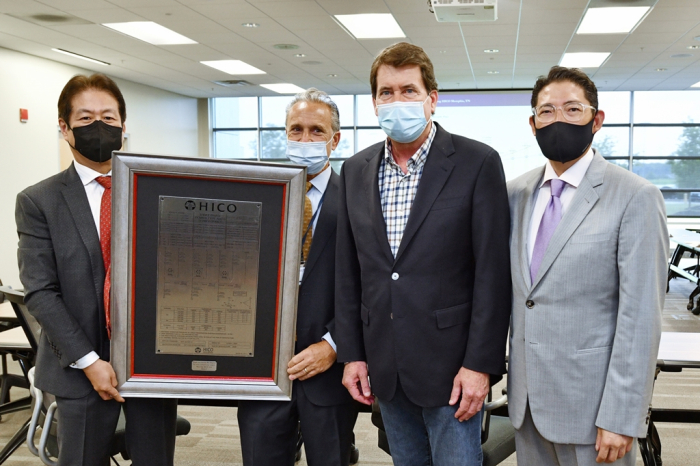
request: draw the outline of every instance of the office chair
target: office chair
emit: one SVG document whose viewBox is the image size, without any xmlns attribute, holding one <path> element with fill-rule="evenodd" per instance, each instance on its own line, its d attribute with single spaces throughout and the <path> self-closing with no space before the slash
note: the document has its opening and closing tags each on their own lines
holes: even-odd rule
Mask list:
<svg viewBox="0 0 700 466">
<path fill-rule="evenodd" d="M 22 376 L 13 375 L 1 376 L 3 385 L 1 394 L 5 394 L 5 402 L 0 405 L 0 415 L 12 413 L 31 408 L 31 396 L 27 396 L 15 401 L 9 401 L 9 390 L 11 386 L 18 386 L 26 388 L 30 386 L 28 374 L 34 363 L 37 347 L 37 338 L 40 328 L 37 322 L 28 312 L 24 303 L 24 292 L 0 285 L 0 292 L 11 304 L 16 316 L 19 326 L 6 331 L 0 332 L 0 351 L 4 356 L 9 354 L 18 362 L 22 371 Z M 4 463 L 25 440 L 31 419 L 29 419 L 21 426 L 0 452 L 0 464 Z"/>
</svg>

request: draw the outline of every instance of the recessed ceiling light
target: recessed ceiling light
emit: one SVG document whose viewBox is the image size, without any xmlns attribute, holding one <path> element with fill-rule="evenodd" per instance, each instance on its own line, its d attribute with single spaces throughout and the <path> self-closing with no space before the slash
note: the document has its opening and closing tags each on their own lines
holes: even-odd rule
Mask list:
<svg viewBox="0 0 700 466">
<path fill-rule="evenodd" d="M 104 26 L 127 35 L 154 45 L 171 45 L 196 44 L 198 43 L 178 33 L 156 23 L 151 21 L 136 21 L 134 22 L 112 23 L 107 23 L 101 24 Z"/>
<path fill-rule="evenodd" d="M 442 50 L 438 52 L 441 54 L 446 54 L 447 52 L 446 50 Z"/>
<path fill-rule="evenodd" d="M 650 9 L 647 5 L 642 7 L 619 7 L 597 8 L 589 8 L 586 13 L 577 31 L 577 34 L 605 34 L 628 33 L 632 31 L 645 16 Z"/>
<path fill-rule="evenodd" d="M 669 69 L 665 68 L 656 68 L 655 71 L 660 72 L 666 71 Z"/>
<path fill-rule="evenodd" d="M 327 77 L 331 78 L 335 78 L 339 76 L 336 74 L 328 74 Z"/>
<path fill-rule="evenodd" d="M 242 26 L 249 28 L 256 28 L 260 26 L 258 23 L 250 22 L 246 22 L 248 23 L 242 23 Z"/>
<path fill-rule="evenodd" d="M 293 55 L 298 58 L 302 58 L 307 56 L 306 55 L 302 53 L 298 53 L 298 54 Z"/>
<path fill-rule="evenodd" d="M 693 56 L 692 54 L 688 53 L 679 53 L 681 54 L 676 54 L 670 55 L 670 58 L 689 58 Z"/>
<path fill-rule="evenodd" d="M 262 74 L 266 74 L 265 72 L 242 61 L 238 60 L 217 60 L 213 61 L 200 61 L 200 63 L 232 75 L 243 75 Z"/>
<path fill-rule="evenodd" d="M 560 66 L 564 67 L 587 68 L 597 68 L 609 57 L 610 53 L 595 53 L 584 52 L 580 53 L 566 53 L 561 61 Z"/>
<path fill-rule="evenodd" d="M 499 53 L 499 50 L 497 49 L 486 49 L 485 48 L 484 53 Z"/>
<path fill-rule="evenodd" d="M 52 48 L 53 51 L 67 55 L 72 57 L 81 59 L 94 63 L 107 66 L 111 64 L 109 63 L 95 59 L 85 56 L 64 50 L 55 48 Z"/>
<path fill-rule="evenodd" d="M 500 72 L 499 71 L 495 71 L 495 70 L 493 71 L 487 71 L 487 74 L 493 74 L 491 75 L 500 74 Z"/>
<path fill-rule="evenodd" d="M 334 18 L 349 34 L 357 39 L 399 38 L 405 38 L 406 36 L 392 14 L 354 14 L 352 15 L 335 15 Z"/>
<path fill-rule="evenodd" d="M 276 84 L 261 84 L 261 86 L 274 92 L 281 94 L 294 94 L 305 91 L 305 89 L 290 83 L 278 83 Z"/>
<path fill-rule="evenodd" d="M 691 45 L 686 48 L 692 50 L 700 49 L 700 45 Z"/>
<path fill-rule="evenodd" d="M 294 44 L 277 44 L 273 45 L 273 48 L 281 50 L 294 50 L 299 48 L 299 46 Z"/>
</svg>

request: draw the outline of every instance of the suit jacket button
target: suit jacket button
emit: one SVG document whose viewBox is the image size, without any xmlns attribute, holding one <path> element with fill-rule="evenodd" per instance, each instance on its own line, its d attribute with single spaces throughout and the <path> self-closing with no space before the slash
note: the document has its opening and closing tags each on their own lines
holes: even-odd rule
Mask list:
<svg viewBox="0 0 700 466">
<path fill-rule="evenodd" d="M 390 313 L 390 319 L 394 320 L 393 319 L 393 313 Z"/>
<path fill-rule="evenodd" d="M 530 300 L 527 300 L 526 303 L 527 308 L 530 309 L 534 308 L 535 304 L 534 301 Z"/>
<path fill-rule="evenodd" d="M 396 281 L 397 280 L 399 279 L 399 274 L 395 272 L 391 275 L 392 280 Z"/>
</svg>

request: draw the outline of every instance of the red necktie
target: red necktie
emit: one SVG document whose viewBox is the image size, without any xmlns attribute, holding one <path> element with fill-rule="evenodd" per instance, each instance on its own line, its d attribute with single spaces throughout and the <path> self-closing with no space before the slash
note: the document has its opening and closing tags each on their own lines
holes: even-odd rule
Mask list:
<svg viewBox="0 0 700 466">
<path fill-rule="evenodd" d="M 104 295 L 104 305 L 106 320 L 106 327 L 109 339 L 111 339 L 111 331 L 110 308 L 109 310 L 111 285 L 110 279 L 111 265 L 111 206 L 112 202 L 111 183 L 111 176 L 101 176 L 95 179 L 101 185 L 105 188 L 104 192 L 101 199 L 100 212 L 100 242 L 105 270 Z"/>
</svg>

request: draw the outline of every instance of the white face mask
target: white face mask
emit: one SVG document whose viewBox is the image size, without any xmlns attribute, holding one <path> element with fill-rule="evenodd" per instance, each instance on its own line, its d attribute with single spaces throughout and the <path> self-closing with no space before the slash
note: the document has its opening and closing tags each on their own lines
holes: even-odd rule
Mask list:
<svg viewBox="0 0 700 466">
<path fill-rule="evenodd" d="M 400 143 L 409 143 L 415 141 L 421 134 L 427 125 L 429 120 L 425 119 L 424 104 L 431 97 L 429 96 L 422 102 L 395 102 L 387 104 L 377 105 L 378 120 L 379 124 L 388 136 L 393 140 Z"/>
<path fill-rule="evenodd" d="M 326 150 L 326 146 L 331 143 L 335 134 L 335 132 L 328 142 L 299 142 L 287 140 L 286 156 L 293 163 L 306 166 L 308 175 L 314 175 L 321 172 L 328 162 L 329 158 Z"/>
</svg>

